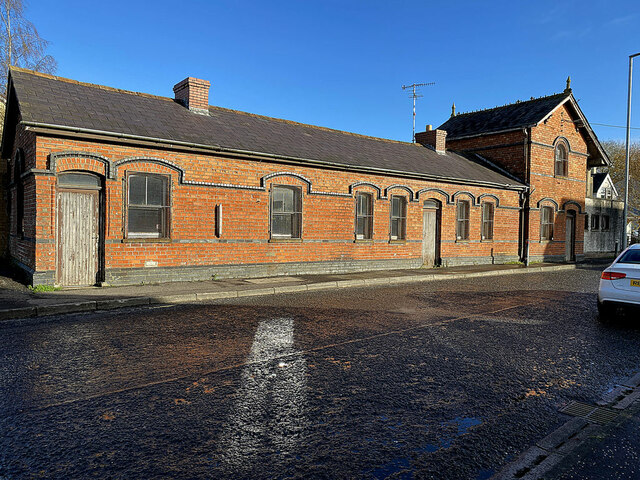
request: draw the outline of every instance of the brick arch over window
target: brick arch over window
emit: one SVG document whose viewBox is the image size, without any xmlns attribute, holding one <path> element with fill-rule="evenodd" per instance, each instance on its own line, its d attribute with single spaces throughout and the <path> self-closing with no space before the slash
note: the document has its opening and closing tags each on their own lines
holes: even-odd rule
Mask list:
<svg viewBox="0 0 640 480">
<path fill-rule="evenodd" d="M 404 185 L 396 184 L 395 184 L 385 188 L 384 194 L 385 192 L 385 197 L 388 197 L 389 191 L 393 190 L 394 189 L 401 189 L 406 191 L 409 195 L 409 201 L 413 201 L 414 199 L 414 194 L 413 190 L 409 187 Z"/>
<path fill-rule="evenodd" d="M 542 205 L 543 207 L 543 203 L 549 203 L 553 205 L 555 211 L 558 211 L 559 209 L 558 203 L 554 200 L 548 197 L 544 197 L 546 198 L 543 198 L 537 202 L 537 208 L 541 208 Z"/>
<path fill-rule="evenodd" d="M 363 182 L 357 182 L 350 185 L 349 186 L 349 194 L 352 196 L 356 188 L 361 187 L 369 187 L 373 189 L 377 192 L 377 199 L 381 199 L 382 197 L 382 189 L 373 183 L 367 182 L 361 181 Z"/>
<path fill-rule="evenodd" d="M 179 176 L 179 183 L 185 183 L 185 173 L 183 169 L 174 163 L 164 159 L 153 157 L 128 157 L 114 162 L 114 172 L 113 179 L 117 179 L 117 168 L 125 164 L 139 162 L 152 163 L 160 165 L 176 171 L 178 172 Z"/>
<path fill-rule="evenodd" d="M 465 191 L 456 191 L 452 196 L 452 203 L 454 203 L 458 200 L 459 196 L 466 196 L 470 198 L 471 200 L 471 205 L 473 206 L 477 206 L 476 198 L 475 197 L 471 192 Z"/>
<path fill-rule="evenodd" d="M 448 193 L 440 189 L 434 188 L 425 188 L 418 190 L 416 193 L 416 199 L 421 199 L 424 195 L 429 194 L 438 194 L 443 196 L 444 198 L 444 203 L 450 204 L 449 203 L 451 202 L 450 197 Z"/>
<path fill-rule="evenodd" d="M 116 179 L 116 173 L 114 163 L 106 157 L 90 153 L 73 151 L 66 151 L 64 152 L 53 153 L 49 155 L 48 170 L 54 173 L 59 171 L 74 170 L 85 170 L 100 174 L 107 178 L 112 179 Z M 79 161 L 88 159 L 94 161 L 91 163 L 99 165 L 99 167 L 88 164 L 82 164 Z M 64 160 L 70 160 L 65 163 Z M 64 166 L 60 165 L 64 162 Z"/>
<path fill-rule="evenodd" d="M 582 208 L 580 204 L 578 202 L 571 200 L 567 201 L 562 205 L 562 210 L 566 211 L 568 206 L 572 206 L 576 207 L 579 214 L 583 214 Z"/>
<path fill-rule="evenodd" d="M 480 203 L 485 200 L 491 200 L 491 199 L 495 201 L 495 207 L 499 207 L 500 200 L 499 199 L 496 195 L 486 193 L 481 195 L 478 198 L 478 203 Z"/>
<path fill-rule="evenodd" d="M 307 188 L 307 193 L 311 193 L 312 186 L 312 182 L 307 178 L 302 175 L 292 172 L 276 172 L 263 176 L 260 180 L 260 186 L 265 189 L 266 185 L 266 182 L 271 179 L 275 177 L 282 176 L 286 176 L 295 178 L 300 180 L 306 184 Z"/>
</svg>

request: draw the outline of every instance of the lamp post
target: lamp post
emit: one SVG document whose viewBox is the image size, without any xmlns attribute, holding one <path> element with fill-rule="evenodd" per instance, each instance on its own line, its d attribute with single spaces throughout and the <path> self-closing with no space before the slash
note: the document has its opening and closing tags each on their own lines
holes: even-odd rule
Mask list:
<svg viewBox="0 0 640 480">
<path fill-rule="evenodd" d="M 623 222 L 623 234 L 622 251 L 627 247 L 627 229 L 628 213 L 629 191 L 629 164 L 630 142 L 631 105 L 632 85 L 632 76 L 633 58 L 639 56 L 640 56 L 640 52 L 629 56 L 628 94 L 627 111 L 626 141 L 625 154 L 625 196 Z"/>
</svg>

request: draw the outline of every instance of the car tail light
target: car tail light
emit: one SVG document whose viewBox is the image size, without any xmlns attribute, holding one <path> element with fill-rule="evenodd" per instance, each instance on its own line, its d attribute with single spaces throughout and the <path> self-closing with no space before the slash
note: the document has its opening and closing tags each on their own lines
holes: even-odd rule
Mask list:
<svg viewBox="0 0 640 480">
<path fill-rule="evenodd" d="M 626 277 L 626 273 L 616 272 L 608 272 L 606 271 L 602 273 L 601 278 L 607 280 L 612 280 L 621 279 Z"/>
</svg>

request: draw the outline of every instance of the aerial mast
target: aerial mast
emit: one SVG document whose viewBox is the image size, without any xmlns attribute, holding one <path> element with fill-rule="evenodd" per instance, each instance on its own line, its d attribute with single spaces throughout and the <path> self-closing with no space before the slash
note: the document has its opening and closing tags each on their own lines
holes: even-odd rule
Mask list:
<svg viewBox="0 0 640 480">
<path fill-rule="evenodd" d="M 413 99 L 413 121 L 412 138 L 412 142 L 415 142 L 415 133 L 416 111 L 416 99 L 424 96 L 417 90 L 418 87 L 435 85 L 435 82 L 429 82 L 427 83 L 414 83 L 410 85 L 402 85 L 403 90 L 411 89 L 411 94 L 410 92 L 409 97 Z"/>
</svg>

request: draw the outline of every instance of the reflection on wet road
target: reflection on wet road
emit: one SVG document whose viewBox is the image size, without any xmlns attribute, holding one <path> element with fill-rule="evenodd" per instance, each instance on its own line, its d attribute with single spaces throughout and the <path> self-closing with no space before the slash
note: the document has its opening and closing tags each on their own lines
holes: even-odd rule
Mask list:
<svg viewBox="0 0 640 480">
<path fill-rule="evenodd" d="M 306 363 L 304 357 L 294 349 L 294 318 L 281 317 L 261 321 L 258 326 L 246 365 L 242 370 L 239 390 L 235 395 L 234 405 L 229 415 L 220 440 L 223 455 L 221 460 L 229 472 L 245 473 L 255 468 L 255 463 L 264 461 L 263 454 L 265 448 L 287 456 L 295 453 L 297 446 L 304 441 L 302 436 L 303 428 L 306 423 Z"/>
</svg>

